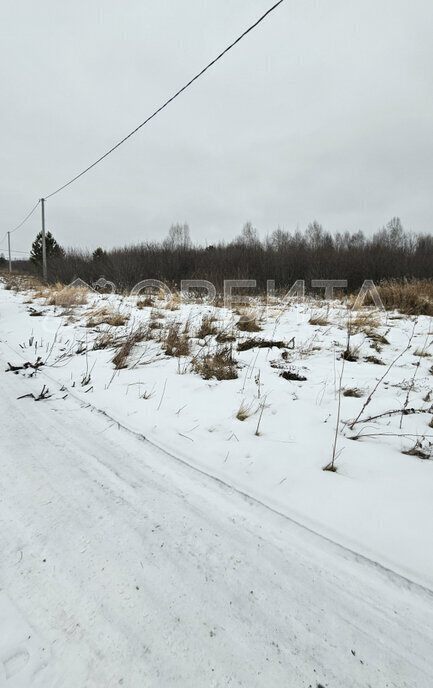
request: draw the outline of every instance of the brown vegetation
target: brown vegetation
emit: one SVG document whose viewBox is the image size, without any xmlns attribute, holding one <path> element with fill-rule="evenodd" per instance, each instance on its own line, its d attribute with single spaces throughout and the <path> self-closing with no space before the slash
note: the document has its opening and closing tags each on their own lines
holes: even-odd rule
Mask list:
<svg viewBox="0 0 433 688">
<path fill-rule="evenodd" d="M 143 328 L 139 327 L 136 329 L 131 331 L 127 336 L 125 340 L 113 358 L 112 361 L 117 370 L 122 369 L 127 367 L 129 357 L 135 345 L 145 339 L 145 333 Z"/>
<path fill-rule="evenodd" d="M 246 314 L 241 316 L 239 320 L 236 324 L 236 326 L 239 330 L 247 332 L 257 332 L 261 330 L 261 328 L 257 320 L 257 317 L 253 314 Z"/>
<path fill-rule="evenodd" d="M 180 325 L 176 323 L 172 323 L 169 327 L 167 331 L 163 333 L 161 340 L 162 346 L 163 349 L 168 356 L 180 357 L 181 356 L 187 356 L 190 352 L 190 340 L 188 334 L 188 329 L 186 325 L 182 332 Z"/>
<path fill-rule="evenodd" d="M 247 339 L 238 343 L 237 350 L 240 351 L 245 351 L 249 350 L 253 348 L 272 348 L 274 347 L 279 348 L 283 348 L 288 347 L 286 343 L 282 341 L 267 340 L 260 338 L 250 338 L 252 339 Z"/>
<path fill-rule="evenodd" d="M 215 317 L 207 314 L 203 316 L 200 326 L 197 332 L 197 338 L 202 339 L 210 335 L 214 335 L 218 333 L 218 331 L 215 320 Z"/>
<path fill-rule="evenodd" d="M 348 389 L 343 390 L 343 396 L 345 397 L 349 397 L 360 398 L 364 395 L 363 391 L 357 388 L 346 388 Z"/>
<path fill-rule="evenodd" d="M 103 324 L 115 327 L 124 326 L 130 316 L 108 307 L 103 307 L 98 309 L 91 311 L 90 316 L 86 323 L 86 327 L 91 328 L 97 327 Z"/>
<path fill-rule="evenodd" d="M 48 305 L 53 305 L 68 308 L 74 306 L 87 304 L 88 298 L 88 290 L 82 287 L 64 287 L 57 283 L 54 287 L 46 289 L 44 295 L 47 300 Z"/>
<path fill-rule="evenodd" d="M 312 313 L 312 314 L 309 319 L 309 324 L 313 325 L 314 326 L 325 326 L 329 324 L 329 322 L 327 316 L 318 312 L 316 313 Z"/>
<path fill-rule="evenodd" d="M 386 310 L 397 310 L 402 313 L 409 315 L 433 315 L 433 281 L 425 279 L 423 280 L 408 279 L 400 280 L 395 279 L 391 280 L 384 280 L 377 287 L 379 295 Z"/>
<path fill-rule="evenodd" d="M 236 362 L 233 357 L 231 346 L 217 346 L 215 350 L 200 357 L 194 358 L 192 362 L 192 369 L 204 379 L 208 380 L 214 378 L 218 380 L 227 380 L 236 379 L 238 375 L 236 366 Z"/>
</svg>

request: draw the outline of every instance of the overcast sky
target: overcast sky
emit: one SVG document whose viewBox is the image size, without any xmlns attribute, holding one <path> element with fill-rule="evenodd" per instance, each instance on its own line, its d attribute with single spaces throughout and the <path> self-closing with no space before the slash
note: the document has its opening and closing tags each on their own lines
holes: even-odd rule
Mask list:
<svg viewBox="0 0 433 688">
<path fill-rule="evenodd" d="M 407 229 L 424 232 L 432 231 L 433 187 L 433 5 L 431 0 L 286 0 L 262 24 L 166 110 L 96 168 L 47 202 L 47 226 L 63 246 L 107 247 L 163 238 L 173 222 L 189 222 L 194 241 L 206 243 L 234 237 L 249 219 L 263 236 L 279 226 L 290 231 L 304 228 L 315 218 L 330 232 L 362 229 L 368 235 L 397 214 Z M 130 131 L 274 3 L 270 0 L 115 0 L 96 1 L 22 0 L 3 5 L 0 26 L 1 121 L 1 183 L 0 236 L 19 222 L 40 196 L 45 196 L 80 171 Z M 27 251 L 40 225 L 37 213 L 12 239 L 14 249 Z"/>
</svg>

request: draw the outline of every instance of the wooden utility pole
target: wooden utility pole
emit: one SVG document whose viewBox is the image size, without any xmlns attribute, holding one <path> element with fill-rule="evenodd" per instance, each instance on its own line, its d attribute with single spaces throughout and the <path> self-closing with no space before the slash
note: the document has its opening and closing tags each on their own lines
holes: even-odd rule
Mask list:
<svg viewBox="0 0 433 688">
<path fill-rule="evenodd" d="M 10 231 L 7 232 L 8 238 L 8 247 L 9 265 L 9 273 L 13 272 L 12 271 L 11 256 L 10 233 Z"/>
<path fill-rule="evenodd" d="M 41 203 L 42 230 L 42 254 L 43 274 L 43 278 L 45 282 L 47 279 L 47 264 L 46 247 L 45 224 L 45 198 L 40 199 Z"/>
</svg>

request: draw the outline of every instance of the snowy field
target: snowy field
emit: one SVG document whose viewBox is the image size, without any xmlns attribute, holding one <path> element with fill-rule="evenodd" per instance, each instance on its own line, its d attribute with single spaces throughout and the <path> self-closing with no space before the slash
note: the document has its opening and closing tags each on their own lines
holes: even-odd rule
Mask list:
<svg viewBox="0 0 433 688">
<path fill-rule="evenodd" d="M 70 304 L 66 295 L 0 289 L 0 326 L 2 453 L 0 520 L 2 524 L 0 687 L 71 686 L 263 686 L 291 688 L 367 686 L 430 687 L 433 673 L 430 649 L 433 638 L 432 461 L 433 325 L 429 318 L 370 311 L 352 312 L 340 302 L 258 303 L 237 311 L 195 303 L 183 304 L 176 298 L 133 301 L 130 297 L 88 294 Z M 336 471 L 322 470 L 333 460 Z"/>
</svg>

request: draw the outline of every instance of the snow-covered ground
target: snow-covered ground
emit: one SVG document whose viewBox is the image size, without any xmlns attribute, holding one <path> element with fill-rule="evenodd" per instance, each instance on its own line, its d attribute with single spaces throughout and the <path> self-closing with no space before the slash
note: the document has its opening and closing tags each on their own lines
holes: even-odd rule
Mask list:
<svg viewBox="0 0 433 688">
<path fill-rule="evenodd" d="M 363 397 L 341 397 L 341 421 L 337 438 L 337 473 L 321 470 L 331 460 L 337 419 L 339 381 L 347 334 L 347 310 L 335 303 L 325 314 L 329 324 L 313 325 L 308 321 L 320 308 L 310 303 L 260 312 L 260 333 L 238 332 L 233 313 L 199 304 L 136 309 L 126 297 L 102 296 L 70 311 L 0 289 L 1 538 L 0 593 L 0 685 L 11 686 L 232 686 L 408 686 L 428 688 L 433 672 L 430 650 L 433 638 L 432 470 L 432 461 L 403 453 L 422 437 L 422 454 L 429 456 L 431 367 L 430 353 L 430 321 L 381 315 L 381 322 L 356 327 L 350 343 L 359 360 L 344 362 L 342 388 L 359 388 Z M 237 334 L 232 346 L 239 377 L 229 380 L 203 380 L 190 364 L 215 349 L 215 334 L 195 339 L 205 313 L 213 315 L 217 330 Z M 150 321 L 162 324 L 134 346 L 125 369 L 115 370 L 112 359 L 118 349 L 93 349 L 104 331 L 121 338 Z M 166 355 L 160 345 L 172 323 L 189 324 L 190 352 L 181 358 Z M 415 414 L 386 416 L 350 427 L 380 377 L 406 347 L 412 334 L 411 347 L 392 366 L 360 419 L 403 408 L 418 409 Z M 125 325 L 85 327 L 102 305 L 129 316 Z M 237 350 L 238 343 L 257 337 L 286 343 L 286 347 Z M 3 372 L 7 367 L 35 361 L 41 356 L 42 368 Z M 46 384 L 51 398 L 35 403 L 28 393 L 37 397 Z M 283 370 L 303 376 L 305 381 L 287 380 L 279 376 Z M 241 405 L 252 414 L 242 421 L 235 417 Z M 387 365 L 364 361 L 373 355 Z M 373 436 L 352 440 L 360 432 Z M 30 307 L 43 314 L 32 318 Z"/>
</svg>

